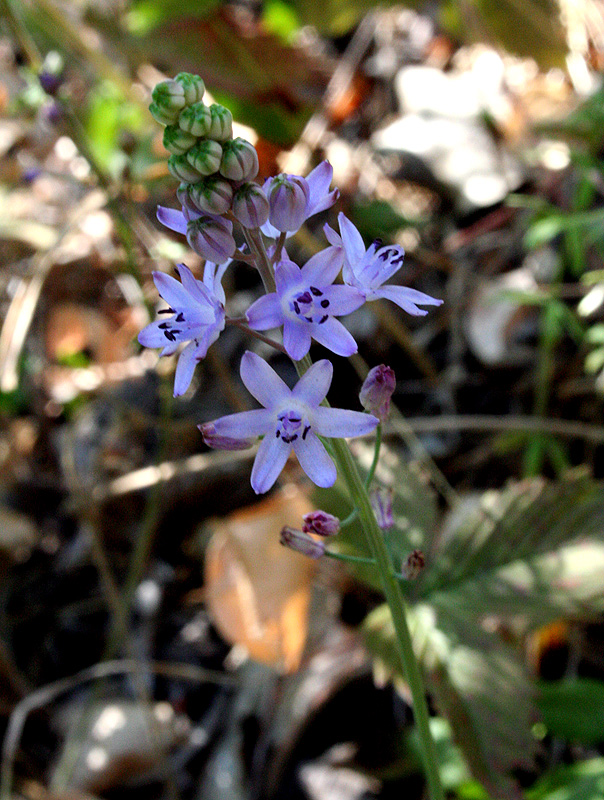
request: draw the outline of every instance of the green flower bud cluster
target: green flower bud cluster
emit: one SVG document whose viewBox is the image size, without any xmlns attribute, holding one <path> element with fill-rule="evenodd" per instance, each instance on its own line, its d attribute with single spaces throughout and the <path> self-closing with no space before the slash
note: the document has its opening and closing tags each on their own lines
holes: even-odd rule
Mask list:
<svg viewBox="0 0 604 800">
<path fill-rule="evenodd" d="M 193 208 L 204 214 L 221 215 L 233 208 L 233 199 L 238 190 L 254 181 L 259 169 L 258 156 L 253 145 L 242 137 L 233 138 L 231 111 L 219 104 L 204 105 L 203 98 L 206 86 L 199 76 L 181 72 L 174 79 L 161 82 L 153 90 L 150 110 L 154 118 L 165 127 L 163 144 L 171 154 L 168 160 L 168 170 L 180 183 L 178 197 L 182 204 Z M 262 224 L 268 216 L 268 201 L 264 204 L 260 197 L 261 211 L 254 218 L 263 219 Z M 253 196 L 247 189 L 248 206 Z M 263 190 L 253 184 L 261 195 Z M 266 218 L 263 212 L 266 205 Z"/>
</svg>

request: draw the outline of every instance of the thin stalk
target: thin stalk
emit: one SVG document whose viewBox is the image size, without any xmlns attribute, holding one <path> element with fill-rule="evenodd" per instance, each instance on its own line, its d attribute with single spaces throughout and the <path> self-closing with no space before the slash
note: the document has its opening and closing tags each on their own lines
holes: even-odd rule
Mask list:
<svg viewBox="0 0 604 800">
<path fill-rule="evenodd" d="M 365 487 L 368 491 L 372 481 L 378 464 L 382 440 L 382 426 L 380 422 L 376 429 L 375 446 L 373 460 L 368 474 L 365 481 Z"/>
<path fill-rule="evenodd" d="M 267 344 L 283 354 L 287 355 L 287 353 L 282 345 L 270 338 L 248 327 L 248 325 L 236 318 L 227 319 L 227 324 L 233 325 L 239 328 L 247 334 Z"/>
</svg>

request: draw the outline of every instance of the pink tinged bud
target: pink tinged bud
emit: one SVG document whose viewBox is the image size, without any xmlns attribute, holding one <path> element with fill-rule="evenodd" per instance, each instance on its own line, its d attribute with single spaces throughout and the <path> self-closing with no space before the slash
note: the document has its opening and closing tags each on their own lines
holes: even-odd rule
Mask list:
<svg viewBox="0 0 604 800">
<path fill-rule="evenodd" d="M 191 105 L 201 101 L 205 91 L 205 86 L 204 82 L 200 76 L 190 73 L 182 72 L 175 76 L 174 81 L 178 83 L 183 87 L 185 100 L 186 105 Z"/>
<path fill-rule="evenodd" d="M 284 527 L 281 532 L 280 539 L 280 543 L 285 546 L 311 558 L 317 559 L 322 557 L 325 552 L 325 546 L 323 542 L 314 539 L 308 534 L 296 529 L 289 527 Z"/>
<path fill-rule="evenodd" d="M 245 139 L 239 137 L 223 143 L 223 153 L 220 168 L 220 173 L 227 178 L 234 181 L 251 180 L 256 177 L 259 169 L 259 165 L 257 153 L 255 147 Z"/>
<path fill-rule="evenodd" d="M 255 441 L 256 437 L 249 439 L 236 439 L 216 433 L 215 426 L 212 421 L 198 426 L 204 441 L 207 446 L 213 449 L 217 449 L 233 451 L 248 449 Z"/>
<path fill-rule="evenodd" d="M 187 229 L 187 240 L 192 249 L 209 261 L 219 264 L 223 263 L 233 256 L 236 248 L 236 244 L 231 232 L 233 226 L 222 218 L 202 217 L 188 222 Z"/>
<path fill-rule="evenodd" d="M 209 138 L 221 142 L 231 139 L 232 135 L 232 126 L 233 120 L 231 112 L 223 106 L 218 104 L 212 104 L 210 107 L 210 121 L 206 135 Z"/>
<path fill-rule="evenodd" d="M 163 143 L 164 147 L 173 155 L 184 155 L 197 141 L 196 137 L 189 133 L 184 132 L 178 125 L 170 125 L 164 130 Z"/>
<path fill-rule="evenodd" d="M 201 102 L 188 106 L 182 110 L 178 118 L 178 125 L 183 131 L 191 134 L 197 137 L 202 136 L 206 136 L 210 128 L 211 122 L 211 113 L 210 108 Z"/>
<path fill-rule="evenodd" d="M 317 510 L 303 516 L 303 525 L 302 529 L 304 533 L 314 533 L 324 537 L 329 537 L 338 533 L 340 529 L 340 519 L 322 510 Z"/>
<path fill-rule="evenodd" d="M 219 143 L 212 140 L 204 140 L 194 145 L 187 153 L 186 157 L 190 165 L 202 175 L 211 175 L 217 172 L 220 166 L 223 153 L 223 149 Z"/>
<path fill-rule="evenodd" d="M 269 216 L 270 223 L 278 230 L 282 232 L 294 232 L 300 229 L 306 218 L 306 212 L 309 195 L 309 188 L 305 179 L 297 176 L 282 174 L 270 179 L 270 187 L 268 191 L 268 196 L 270 209 Z"/>
<path fill-rule="evenodd" d="M 215 175 L 206 178 L 199 182 L 190 186 L 189 193 L 189 198 L 193 204 L 199 211 L 214 215 L 220 215 L 228 211 L 231 205 L 233 195 L 233 191 L 230 183 Z"/>
<path fill-rule="evenodd" d="M 391 488 L 381 488 L 373 491 L 370 496 L 371 503 L 378 526 L 383 530 L 387 530 L 393 527 L 394 523 L 393 512 L 393 501 L 394 493 Z"/>
<path fill-rule="evenodd" d="M 268 200 L 261 187 L 254 183 L 243 183 L 235 192 L 233 197 L 232 210 L 235 217 L 245 228 L 259 228 L 267 221 L 269 212 L 269 205 Z"/>
<path fill-rule="evenodd" d="M 425 565 L 425 557 L 422 551 L 415 549 L 417 550 L 412 551 L 403 565 L 401 573 L 404 578 L 408 580 L 413 580 L 417 578 Z"/>
<path fill-rule="evenodd" d="M 190 191 L 193 185 L 187 182 L 181 182 L 176 193 L 178 200 L 183 208 L 183 212 L 186 209 L 195 215 L 199 213 L 199 211 L 192 201 L 190 195 Z"/>
<path fill-rule="evenodd" d="M 159 109 L 163 115 L 170 117 L 170 123 L 175 122 L 185 105 L 184 88 L 177 82 L 172 80 L 168 80 L 160 83 L 155 86 L 152 93 L 152 104 L 155 109 Z"/>
<path fill-rule="evenodd" d="M 396 384 L 395 373 L 391 368 L 385 365 L 380 365 L 370 370 L 364 382 L 360 391 L 359 398 L 362 406 L 373 415 L 378 417 L 382 423 L 388 417 L 390 406 L 390 400 L 395 389 Z"/>
<path fill-rule="evenodd" d="M 202 174 L 191 165 L 185 155 L 171 155 L 168 160 L 168 168 L 173 177 L 180 181 L 191 183 L 201 180 Z"/>
</svg>

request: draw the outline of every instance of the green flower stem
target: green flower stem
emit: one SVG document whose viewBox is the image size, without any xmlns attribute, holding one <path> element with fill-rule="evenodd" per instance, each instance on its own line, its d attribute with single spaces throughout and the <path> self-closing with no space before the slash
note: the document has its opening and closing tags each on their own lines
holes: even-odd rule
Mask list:
<svg viewBox="0 0 604 800">
<path fill-rule="evenodd" d="M 368 474 L 365 481 L 365 487 L 368 491 L 372 481 L 378 464 L 382 440 L 382 426 L 380 422 L 376 428 L 375 445 L 373 460 Z"/>
<path fill-rule="evenodd" d="M 357 556 L 326 550 L 324 555 L 348 563 L 368 565 L 375 565 L 375 558 L 369 557 Z"/>
<path fill-rule="evenodd" d="M 403 669 L 411 693 L 415 720 L 421 745 L 422 755 L 430 800 L 444 800 L 444 794 L 439 775 L 437 753 L 430 729 L 428 707 L 420 668 L 413 652 L 411 636 L 407 622 L 406 605 L 383 534 L 377 524 L 366 489 L 347 443 L 342 439 L 332 439 L 331 444 L 340 475 L 344 478 L 352 501 L 359 514 L 371 552 L 380 574 L 386 600 L 391 612 Z M 257 255 L 257 266 L 267 292 L 275 292 L 274 274 L 259 230 L 250 230 L 245 233 L 250 249 Z M 294 362 L 299 375 L 303 375 L 313 364 L 308 354 L 302 360 Z"/>
<path fill-rule="evenodd" d="M 346 482 L 352 500 L 361 520 L 373 558 L 380 574 L 385 596 L 391 613 L 404 674 L 412 697 L 414 718 L 421 744 L 422 756 L 430 800 L 445 800 L 438 769 L 438 760 L 434 741 L 429 726 L 429 715 L 422 675 L 413 651 L 410 631 L 408 626 L 405 600 L 388 550 L 385 543 L 383 533 L 377 524 L 365 485 L 362 480 L 351 452 L 344 439 L 331 439 L 332 445 L 339 472 Z M 300 376 L 313 364 L 309 355 L 295 365 Z"/>
<path fill-rule="evenodd" d="M 355 507 L 351 512 L 345 519 L 340 522 L 340 528 L 344 528 L 353 523 L 357 519 L 358 515 L 358 511 Z"/>
</svg>

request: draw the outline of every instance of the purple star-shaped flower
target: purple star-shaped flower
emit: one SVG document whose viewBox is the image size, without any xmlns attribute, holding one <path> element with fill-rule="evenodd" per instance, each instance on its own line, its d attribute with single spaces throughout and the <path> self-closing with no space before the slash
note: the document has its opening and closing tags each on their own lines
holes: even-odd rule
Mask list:
<svg viewBox="0 0 604 800">
<path fill-rule="evenodd" d="M 196 363 L 206 357 L 208 349 L 225 327 L 225 296 L 221 281 L 229 262 L 219 267 L 208 261 L 205 266 L 203 282 L 196 279 L 184 263 L 177 266 L 182 283 L 162 272 L 153 272 L 153 278 L 160 296 L 169 304 L 169 308 L 160 310 L 159 314 L 170 314 L 168 318 L 151 323 L 138 334 L 138 341 L 145 347 L 162 348 L 161 356 L 172 355 L 181 343 L 188 342 L 179 357 L 175 376 L 174 397 L 182 395 L 190 385 Z"/>
<path fill-rule="evenodd" d="M 329 191 L 333 176 L 333 169 L 330 163 L 325 160 L 318 165 L 305 179 L 298 176 L 292 176 L 302 183 L 307 190 L 306 203 L 304 210 L 283 208 L 282 212 L 286 215 L 291 215 L 294 229 L 287 227 L 288 237 L 294 234 L 304 223 L 310 217 L 332 206 L 340 196 L 338 188 Z M 261 228 L 262 232 L 271 239 L 279 236 L 280 230 L 272 225 L 270 219 Z M 275 178 L 271 177 L 266 180 L 263 187 L 265 194 L 269 194 L 270 190 Z"/>
<path fill-rule="evenodd" d="M 368 302 L 382 298 L 390 300 L 410 314 L 416 316 L 427 315 L 427 311 L 418 307 L 418 304 L 440 306 L 443 301 L 411 288 L 394 285 L 383 286 L 384 282 L 394 275 L 402 265 L 404 257 L 404 250 L 400 245 L 385 246 L 377 239 L 367 250 L 361 235 L 353 223 L 341 212 L 338 217 L 341 236 L 326 224 L 324 230 L 329 243 L 344 250 L 343 277 L 345 284 L 356 287 L 362 292 Z"/>
<path fill-rule="evenodd" d="M 264 408 L 233 414 L 199 426 L 206 442 L 211 445 L 224 436 L 230 441 L 247 439 L 252 436 L 264 436 L 257 453 L 251 475 L 251 486 L 257 494 L 265 493 L 273 486 L 293 449 L 304 471 L 316 485 L 329 488 L 335 483 L 337 474 L 335 465 L 318 437 L 352 437 L 364 435 L 372 431 L 378 424 L 377 418 L 363 412 L 319 406 L 330 388 L 334 366 L 326 359 L 314 364 L 300 379 L 291 391 L 269 365 L 254 353 L 247 351 L 242 358 L 240 373 L 245 386 Z"/>
<path fill-rule="evenodd" d="M 335 317 L 351 313 L 364 303 L 364 293 L 352 286 L 332 285 L 342 266 L 343 254 L 341 248 L 329 247 L 314 256 L 301 268 L 289 260 L 283 260 L 276 265 L 275 271 L 276 293 L 269 293 L 258 299 L 248 310 L 246 316 L 250 327 L 255 330 L 265 330 L 283 325 L 283 342 L 288 355 L 296 361 L 308 354 L 312 338 L 338 355 L 349 356 L 357 351 L 357 345 L 353 337 Z"/>
</svg>

